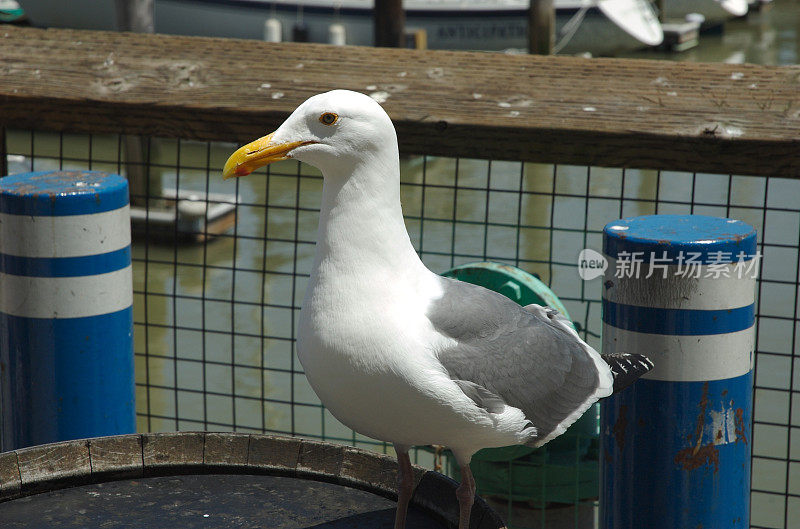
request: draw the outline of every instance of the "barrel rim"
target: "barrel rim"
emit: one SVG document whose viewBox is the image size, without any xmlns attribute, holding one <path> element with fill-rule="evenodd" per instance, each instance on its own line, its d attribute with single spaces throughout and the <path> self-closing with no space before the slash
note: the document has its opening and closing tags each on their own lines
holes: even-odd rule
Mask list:
<svg viewBox="0 0 800 529">
<path fill-rule="evenodd" d="M 24 448 L 0 453 L 0 504 L 22 497 L 87 484 L 136 478 L 183 474 L 213 474 L 226 473 L 287 476 L 329 482 L 366 491 L 396 500 L 397 462 L 395 458 L 354 447 L 295 437 L 227 432 L 171 432 L 132 434 L 66 441 Z M 413 465 L 414 487 L 411 503 L 446 524 L 458 525 L 458 505 L 455 493 L 457 483 L 441 474 Z M 480 498 L 476 498 L 473 516 L 481 516 L 470 525 L 480 529 L 505 529 L 505 525 L 496 513 Z"/>
</svg>

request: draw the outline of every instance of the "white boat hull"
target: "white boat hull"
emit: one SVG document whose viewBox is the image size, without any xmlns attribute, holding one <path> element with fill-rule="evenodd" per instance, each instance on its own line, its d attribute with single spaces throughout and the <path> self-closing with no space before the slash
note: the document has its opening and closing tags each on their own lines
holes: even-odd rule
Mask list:
<svg viewBox="0 0 800 529">
<path fill-rule="evenodd" d="M 722 22 L 727 19 L 745 15 L 749 9 L 747 0 L 665 0 L 665 15 L 667 19 L 684 19 L 687 14 L 692 13 L 699 13 L 705 18 L 706 22 L 713 24 Z"/>
</svg>

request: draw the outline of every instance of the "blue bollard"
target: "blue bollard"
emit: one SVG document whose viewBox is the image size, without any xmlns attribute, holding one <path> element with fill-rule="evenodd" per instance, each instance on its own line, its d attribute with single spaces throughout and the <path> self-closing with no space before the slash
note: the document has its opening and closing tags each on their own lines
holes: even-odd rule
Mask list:
<svg viewBox="0 0 800 529">
<path fill-rule="evenodd" d="M 604 253 L 608 261 L 603 292 L 603 352 L 645 353 L 655 362 L 655 368 L 629 388 L 603 402 L 601 409 L 601 469 L 600 526 L 605 529 L 749 528 L 750 467 L 753 375 L 755 278 L 758 270 L 755 229 L 742 221 L 695 215 L 655 215 L 622 219 L 609 223 L 604 230 Z"/>
<path fill-rule="evenodd" d="M 0 385 L 2 413 L 2 450 L 62 440 L 135 432 L 130 227 L 127 181 L 121 176 L 89 171 L 62 171 L 21 174 L 0 178 Z"/>
</svg>

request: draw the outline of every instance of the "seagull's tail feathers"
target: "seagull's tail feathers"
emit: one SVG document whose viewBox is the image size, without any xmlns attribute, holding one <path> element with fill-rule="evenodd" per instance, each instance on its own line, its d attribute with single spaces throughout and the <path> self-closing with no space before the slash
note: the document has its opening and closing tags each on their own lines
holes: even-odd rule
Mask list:
<svg viewBox="0 0 800 529">
<path fill-rule="evenodd" d="M 602 359 L 608 364 L 611 369 L 614 380 L 613 385 L 613 393 L 617 393 L 632 384 L 643 375 L 652 369 L 654 365 L 652 361 L 644 355 L 640 354 L 618 353 L 601 354 Z"/>
</svg>

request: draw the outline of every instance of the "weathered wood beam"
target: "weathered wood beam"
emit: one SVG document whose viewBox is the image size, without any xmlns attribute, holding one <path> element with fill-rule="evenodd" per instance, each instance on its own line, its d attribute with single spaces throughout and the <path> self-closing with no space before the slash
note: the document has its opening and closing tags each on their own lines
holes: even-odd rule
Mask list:
<svg viewBox="0 0 800 529">
<path fill-rule="evenodd" d="M 800 68 L 534 56 L 297 44 L 140 34 L 36 29 L 0 26 L 0 126 L 74 132 L 106 132 L 242 142 L 274 129 L 298 104 L 311 95 L 337 87 L 385 96 L 384 106 L 396 124 L 402 151 L 435 155 L 725 173 L 792 176 L 800 175 Z"/>
</svg>

